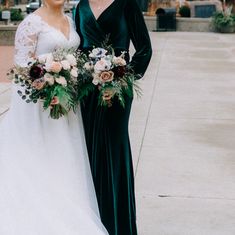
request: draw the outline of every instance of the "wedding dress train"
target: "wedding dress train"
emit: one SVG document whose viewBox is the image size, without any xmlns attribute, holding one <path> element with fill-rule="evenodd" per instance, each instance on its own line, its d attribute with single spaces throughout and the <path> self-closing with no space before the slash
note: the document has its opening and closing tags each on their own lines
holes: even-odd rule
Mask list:
<svg viewBox="0 0 235 235">
<path fill-rule="evenodd" d="M 104 235 L 108 234 L 100 220 L 96 198 L 89 165 L 80 110 L 75 114 L 71 111 L 68 116 L 55 120 L 49 118 L 49 111 L 43 111 L 42 104 L 28 104 L 17 95 L 18 86 L 13 84 L 12 100 L 8 114 L 0 124 L 0 235 Z M 26 66 L 30 56 L 44 54 L 53 51 L 55 47 L 69 48 L 78 46 L 79 38 L 74 29 L 72 20 L 68 18 L 70 25 L 69 39 L 61 32 L 47 24 L 41 17 L 33 13 L 26 18 L 17 29 L 15 44 L 16 50 L 15 63 L 22 66 Z"/>
</svg>

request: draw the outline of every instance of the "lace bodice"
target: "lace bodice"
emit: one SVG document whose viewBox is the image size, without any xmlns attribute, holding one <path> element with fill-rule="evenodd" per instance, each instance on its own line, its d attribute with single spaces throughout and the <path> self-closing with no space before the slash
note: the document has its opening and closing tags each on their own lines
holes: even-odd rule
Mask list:
<svg viewBox="0 0 235 235">
<path fill-rule="evenodd" d="M 32 13 L 23 20 L 18 27 L 16 34 L 15 41 L 15 64 L 22 66 L 27 66 L 27 64 L 30 60 L 33 57 L 51 52 L 57 47 L 68 48 L 72 47 L 77 48 L 80 42 L 80 39 L 75 30 L 74 24 L 71 18 L 68 17 L 70 28 L 69 38 L 67 38 L 62 32 L 55 28 L 51 26 L 46 22 L 38 15 Z"/>
</svg>

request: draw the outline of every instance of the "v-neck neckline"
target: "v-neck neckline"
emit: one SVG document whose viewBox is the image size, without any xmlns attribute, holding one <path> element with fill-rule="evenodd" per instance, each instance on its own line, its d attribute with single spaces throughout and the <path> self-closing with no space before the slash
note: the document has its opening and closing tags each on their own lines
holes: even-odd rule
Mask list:
<svg viewBox="0 0 235 235">
<path fill-rule="evenodd" d="M 59 33 L 68 41 L 70 41 L 71 35 L 71 30 L 72 32 L 71 27 L 71 23 L 69 17 L 66 15 L 65 15 L 67 19 L 69 26 L 69 30 L 68 35 L 66 35 L 59 29 L 51 25 L 46 21 L 39 15 L 34 13 L 31 13 L 34 15 L 40 18 L 41 21 L 49 27 L 53 29 Z"/>
<path fill-rule="evenodd" d="M 88 6 L 91 13 L 91 14 L 96 22 L 100 21 L 99 20 L 106 11 L 113 6 L 116 0 L 114 0 L 102 11 L 100 15 L 96 18 L 91 7 L 89 0 L 86 0 Z"/>
</svg>

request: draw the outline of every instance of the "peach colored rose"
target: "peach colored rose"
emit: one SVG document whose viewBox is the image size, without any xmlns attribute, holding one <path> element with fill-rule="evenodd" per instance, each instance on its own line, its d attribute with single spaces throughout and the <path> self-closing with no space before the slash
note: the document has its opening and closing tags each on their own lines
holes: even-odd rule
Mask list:
<svg viewBox="0 0 235 235">
<path fill-rule="evenodd" d="M 50 105 L 55 105 L 59 104 L 59 98 L 56 96 L 54 96 L 51 101 Z"/>
<path fill-rule="evenodd" d="M 113 96 L 114 94 L 112 90 L 108 89 L 104 91 L 103 94 L 103 100 L 106 101 L 110 100 Z"/>
<path fill-rule="evenodd" d="M 124 60 L 121 56 L 119 57 L 114 56 L 113 59 L 113 63 L 118 66 L 125 66 L 126 64 L 125 58 Z"/>
<path fill-rule="evenodd" d="M 103 83 L 112 81 L 114 78 L 114 72 L 112 71 L 104 71 L 106 72 L 102 72 L 99 77 L 100 81 L 103 82 Z"/>
<path fill-rule="evenodd" d="M 37 79 L 33 81 L 32 86 L 37 90 L 41 90 L 44 86 L 46 82 L 44 80 L 40 79 Z"/>
<path fill-rule="evenodd" d="M 53 61 L 50 66 L 50 71 L 54 72 L 55 73 L 59 73 L 61 71 L 62 67 L 62 66 L 59 62 Z"/>
</svg>

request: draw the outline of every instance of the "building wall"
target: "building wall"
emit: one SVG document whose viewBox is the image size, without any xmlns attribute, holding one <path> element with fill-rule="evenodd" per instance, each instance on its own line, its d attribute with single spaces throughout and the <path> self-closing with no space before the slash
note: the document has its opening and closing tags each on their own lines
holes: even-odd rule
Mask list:
<svg viewBox="0 0 235 235">
<path fill-rule="evenodd" d="M 4 5 L 5 6 L 6 5 L 6 1 L 8 1 L 9 6 L 13 6 L 21 4 L 27 4 L 28 2 L 28 0 L 0 0 L 0 5 Z"/>
</svg>

